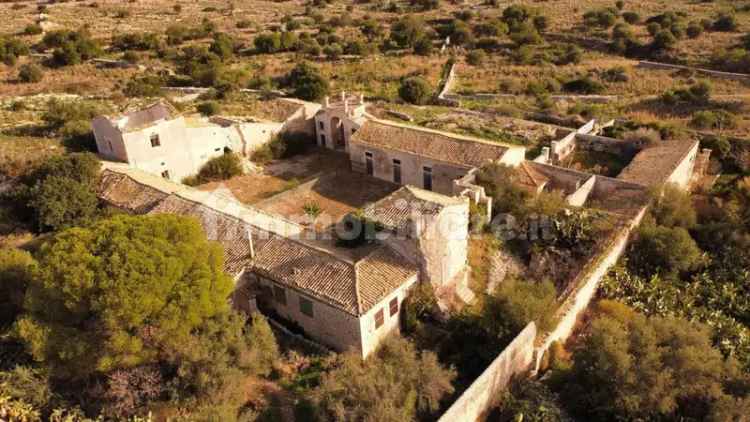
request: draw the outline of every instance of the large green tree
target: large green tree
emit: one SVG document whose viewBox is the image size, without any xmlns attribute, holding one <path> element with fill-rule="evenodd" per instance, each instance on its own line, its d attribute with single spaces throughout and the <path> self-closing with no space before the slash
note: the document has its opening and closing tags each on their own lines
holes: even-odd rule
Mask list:
<svg viewBox="0 0 750 422">
<path fill-rule="evenodd" d="M 142 217 L 120 216 L 101 221 L 89 228 L 74 228 L 59 233 L 39 251 L 39 275 L 29 285 L 25 301 L 26 314 L 17 322 L 17 330 L 35 359 L 48 365 L 55 374 L 76 378 L 154 361 L 165 350 L 178 350 L 180 345 L 190 342 L 190 335 L 208 320 L 228 311 L 227 299 L 232 287 L 231 279 L 223 273 L 223 254 L 219 245 L 207 241 L 197 221 L 172 215 Z"/>
<path fill-rule="evenodd" d="M 732 420 L 750 409 L 750 377 L 740 371 L 733 360 L 726 360 L 718 350 L 712 347 L 709 328 L 677 318 L 645 317 L 622 305 L 603 302 L 601 315 L 592 322 L 589 332 L 576 351 L 572 369 L 561 389 L 565 400 L 575 412 L 589 420 Z"/>
</svg>

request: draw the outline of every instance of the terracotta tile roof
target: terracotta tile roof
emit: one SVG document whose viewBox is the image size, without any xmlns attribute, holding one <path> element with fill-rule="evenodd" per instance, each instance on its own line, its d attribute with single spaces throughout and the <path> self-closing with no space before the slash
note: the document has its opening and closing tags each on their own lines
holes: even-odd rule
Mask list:
<svg viewBox="0 0 750 422">
<path fill-rule="evenodd" d="M 410 153 L 432 159 L 472 167 L 478 167 L 490 160 L 500 160 L 508 150 L 509 146 L 463 136 L 372 119 L 366 121 L 362 127 L 352 136 L 351 142 Z"/>
<path fill-rule="evenodd" d="M 461 204 L 463 200 L 439 194 L 411 186 L 406 186 L 376 202 L 367 206 L 364 210 L 365 217 L 377 222 L 389 229 L 398 231 L 407 229 L 410 221 L 420 217 L 426 219 L 439 214 L 445 206 Z"/>
<path fill-rule="evenodd" d="M 254 271 L 283 285 L 303 292 L 334 307 L 356 316 L 362 315 L 378 303 L 385 297 L 417 274 L 417 268 L 384 246 L 379 247 L 361 260 L 355 263 L 347 262 L 323 251 L 293 240 L 274 235 L 256 255 L 253 265 Z"/>
<path fill-rule="evenodd" d="M 628 166 L 624 168 L 617 178 L 647 186 L 656 185 L 663 183 L 669 178 L 679 164 L 686 158 L 689 153 L 696 145 L 699 141 L 696 140 L 692 141 L 665 141 L 644 149 L 635 156 Z"/>
<path fill-rule="evenodd" d="M 291 288 L 297 289 L 330 305 L 356 316 L 362 315 L 392 292 L 417 275 L 417 267 L 384 245 L 375 245 L 363 255 L 356 255 L 351 260 L 307 242 L 290 239 L 263 229 L 237 216 L 219 211 L 208 202 L 200 202 L 204 195 L 192 195 L 194 190 L 184 186 L 179 190 L 162 189 L 163 179 L 143 176 L 142 180 L 154 183 L 159 189 L 137 182 L 131 177 L 131 173 L 142 173 L 131 169 L 123 169 L 122 173 L 110 170 L 104 170 L 99 194 L 102 199 L 135 213 L 150 214 L 167 213 L 194 217 L 199 221 L 209 239 L 219 242 L 225 250 L 225 271 L 234 277 L 244 270 L 252 270 Z M 255 256 L 251 258 L 250 235 Z M 424 195 L 444 196 L 425 191 Z"/>
<path fill-rule="evenodd" d="M 108 170 L 103 170 L 102 177 L 98 189 L 98 197 L 110 205 L 125 211 L 137 214 L 142 214 L 148 212 L 162 200 L 168 196 L 168 194 L 158 189 L 138 182 L 126 175 Z"/>
<path fill-rule="evenodd" d="M 525 162 L 522 162 L 516 169 L 516 173 L 517 177 L 516 182 L 522 187 L 528 190 L 536 193 L 548 183 L 550 179 Z"/>
<path fill-rule="evenodd" d="M 164 213 L 195 217 L 203 228 L 208 239 L 220 243 L 225 251 L 225 271 L 230 275 L 235 276 L 243 271 L 249 264 L 251 260 L 250 236 L 252 236 L 253 246 L 256 250 L 262 248 L 270 238 L 270 234 L 234 217 L 230 216 L 199 203 L 185 199 L 173 193 L 163 200 L 148 213 L 153 214 Z"/>
</svg>

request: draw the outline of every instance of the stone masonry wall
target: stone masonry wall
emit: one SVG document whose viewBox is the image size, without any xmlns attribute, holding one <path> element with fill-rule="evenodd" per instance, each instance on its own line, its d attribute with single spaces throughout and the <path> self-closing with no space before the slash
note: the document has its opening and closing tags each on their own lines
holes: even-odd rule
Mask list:
<svg viewBox="0 0 750 422">
<path fill-rule="evenodd" d="M 497 403 L 499 393 L 505 389 L 513 376 L 522 374 L 528 370 L 533 362 L 534 348 L 534 342 L 537 330 L 535 325 L 532 321 L 521 332 L 501 353 L 441 417 L 437 422 L 472 422 L 480 420 L 487 410 Z"/>
</svg>

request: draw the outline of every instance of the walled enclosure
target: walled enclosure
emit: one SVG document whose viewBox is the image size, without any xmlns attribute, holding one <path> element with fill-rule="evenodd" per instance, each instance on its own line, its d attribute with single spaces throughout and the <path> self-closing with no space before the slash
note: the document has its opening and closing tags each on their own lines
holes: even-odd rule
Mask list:
<svg viewBox="0 0 750 422">
<path fill-rule="evenodd" d="M 440 418 L 437 422 L 470 422 L 479 421 L 485 415 L 486 411 L 497 403 L 500 397 L 500 393 L 505 390 L 511 380 L 515 376 L 524 374 L 534 362 L 534 343 L 537 332 L 535 324 L 531 322 L 518 335 Z"/>
</svg>

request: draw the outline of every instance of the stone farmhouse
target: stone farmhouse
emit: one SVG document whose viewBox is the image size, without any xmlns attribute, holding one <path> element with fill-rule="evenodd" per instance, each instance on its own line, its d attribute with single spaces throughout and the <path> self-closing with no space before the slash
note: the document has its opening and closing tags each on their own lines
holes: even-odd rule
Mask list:
<svg viewBox="0 0 750 422">
<path fill-rule="evenodd" d="M 583 136 L 594 137 L 595 122 L 544 149 L 541 156 L 533 160 L 525 160 L 525 147 L 502 144 L 380 120 L 366 113 L 364 98 L 342 95 L 338 101 L 315 104 L 281 98 L 273 120 L 244 121 L 221 116 L 195 125 L 163 103 L 115 118 L 99 117 L 93 123 L 100 154 L 107 160 L 99 193 L 100 200 L 125 212 L 137 214 L 171 213 L 196 218 L 210 239 L 219 242 L 225 250 L 225 269 L 237 283 L 231 299 L 235 307 L 246 312 L 260 311 L 273 319 L 285 321 L 313 340 L 339 351 L 354 349 L 366 358 L 385 336 L 398 331 L 401 305 L 409 290 L 418 283 L 430 283 L 443 311 L 475 299 L 467 284 L 470 204 L 482 204 L 491 216 L 492 199 L 475 181 L 479 168 L 492 161 L 514 167 L 518 183 L 530 192 L 561 191 L 569 205 L 598 208 L 630 219 L 643 212 L 650 187 L 672 182 L 686 189 L 703 170 L 710 151 L 699 152 L 697 142 L 664 143 L 640 150 L 615 179 L 558 166 L 559 160 L 577 148 L 594 148 Z M 362 216 L 382 227 L 374 241 L 355 248 L 343 248 L 308 227 L 281 216 L 242 203 L 222 193 L 201 191 L 178 183 L 181 178 L 195 173 L 205 161 L 227 149 L 246 155 L 282 131 L 307 134 L 318 146 L 347 152 L 352 170 L 403 186 L 362 209 Z M 600 137 L 596 141 L 608 148 L 622 147 L 613 139 Z"/>
<path fill-rule="evenodd" d="M 196 174 L 207 161 L 230 150 L 246 157 L 259 147 L 271 140 L 274 135 L 284 132 L 312 132 L 312 116 L 321 105 L 290 99 L 276 100 L 275 113 L 270 117 L 274 120 L 258 119 L 239 119 L 228 117 L 199 118 L 182 116 L 167 103 L 157 103 L 140 110 L 113 117 L 100 116 L 91 121 L 99 154 L 108 160 L 127 163 L 136 168 L 179 182 L 186 177 Z"/>
</svg>

